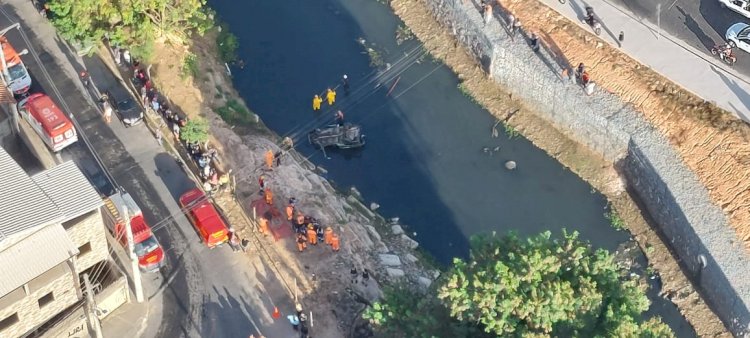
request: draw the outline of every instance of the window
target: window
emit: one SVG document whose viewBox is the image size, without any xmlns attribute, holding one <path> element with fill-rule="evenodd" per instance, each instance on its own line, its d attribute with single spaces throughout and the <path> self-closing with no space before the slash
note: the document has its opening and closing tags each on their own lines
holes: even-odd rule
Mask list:
<svg viewBox="0 0 750 338">
<path fill-rule="evenodd" d="M 0 331 L 2 331 L 9 328 L 20 321 L 19 320 L 17 313 L 15 313 L 10 316 L 0 321 Z"/>
<path fill-rule="evenodd" d="M 92 243 L 88 242 L 87 243 L 79 247 L 78 246 L 79 253 L 79 257 L 82 256 L 91 251 L 91 244 Z"/>
<path fill-rule="evenodd" d="M 54 301 L 54 297 L 53 292 L 51 292 L 47 294 L 38 299 L 39 307 L 42 308 L 47 305 Z"/>
</svg>

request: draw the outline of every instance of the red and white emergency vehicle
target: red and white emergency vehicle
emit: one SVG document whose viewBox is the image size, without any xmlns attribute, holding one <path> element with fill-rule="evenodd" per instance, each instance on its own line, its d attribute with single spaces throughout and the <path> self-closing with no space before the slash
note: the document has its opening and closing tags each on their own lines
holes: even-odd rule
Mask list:
<svg viewBox="0 0 750 338">
<path fill-rule="evenodd" d="M 47 95 L 36 93 L 25 98 L 18 103 L 18 109 L 19 113 L 33 128 L 46 144 L 53 152 L 57 152 L 74 143 L 78 140 L 77 133 L 72 122 Z"/>
<path fill-rule="evenodd" d="M 3 61 L 2 68 L 3 66 L 2 73 L 5 78 L 7 87 L 11 90 L 13 94 L 17 95 L 25 93 L 30 89 L 32 82 L 27 69 L 21 59 L 21 54 L 17 53 L 5 36 L 0 36 L 0 42 Z"/>
<path fill-rule="evenodd" d="M 127 207 L 127 212 L 130 218 L 130 223 L 134 241 L 134 249 L 135 253 L 138 258 L 139 266 L 142 271 L 148 272 L 157 270 L 166 264 L 163 250 L 144 218 L 141 210 L 128 193 L 121 194 L 117 193 L 105 199 L 103 209 L 105 223 L 110 232 L 121 244 L 128 251 L 128 246 L 125 221 L 122 218 L 124 214 L 124 207 Z"/>
</svg>

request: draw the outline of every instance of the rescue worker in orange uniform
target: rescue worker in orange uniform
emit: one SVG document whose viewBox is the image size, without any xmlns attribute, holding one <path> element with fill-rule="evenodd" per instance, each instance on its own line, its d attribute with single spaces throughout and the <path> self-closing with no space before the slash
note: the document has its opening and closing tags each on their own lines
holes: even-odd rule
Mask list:
<svg viewBox="0 0 750 338">
<path fill-rule="evenodd" d="M 297 247 L 299 252 L 303 252 L 306 247 L 305 239 L 304 235 L 300 234 L 298 234 L 297 237 Z"/>
<path fill-rule="evenodd" d="M 286 208 L 287 219 L 290 221 L 293 219 L 294 210 L 294 206 L 292 204 L 288 204 Z"/>
<path fill-rule="evenodd" d="M 338 235 L 334 233 L 333 235 L 332 233 L 331 244 L 332 248 L 334 252 L 338 252 L 340 248 L 340 240 Z"/>
<path fill-rule="evenodd" d="M 268 225 L 269 221 L 264 217 L 260 217 L 259 220 L 259 229 L 260 233 L 264 235 L 264 236 L 268 234 Z"/>
<path fill-rule="evenodd" d="M 316 94 L 313 99 L 313 104 L 312 102 L 313 107 L 313 110 L 316 111 L 321 109 L 321 104 L 323 100 Z"/>
<path fill-rule="evenodd" d="M 265 188 L 264 193 L 265 202 L 269 205 L 273 205 L 273 194 L 270 188 Z"/>
<path fill-rule="evenodd" d="M 315 230 L 314 231 L 314 226 L 311 224 L 309 224 L 307 230 L 307 240 L 310 244 L 315 245 L 317 245 L 317 234 Z"/>
<path fill-rule="evenodd" d="M 302 226 L 304 224 L 305 218 L 303 214 L 301 213 L 297 213 L 296 219 L 296 223 L 298 226 Z"/>
<path fill-rule="evenodd" d="M 329 226 L 328 228 L 327 226 L 324 232 L 324 243 L 327 245 L 331 245 L 332 242 L 333 232 L 332 228 Z"/>
<path fill-rule="evenodd" d="M 267 169 L 271 170 L 273 167 L 274 157 L 274 153 L 271 151 L 273 150 L 268 150 L 265 154 L 265 161 L 267 168 Z"/>
<path fill-rule="evenodd" d="M 336 92 L 330 88 L 328 88 L 327 91 L 326 98 L 329 105 L 333 105 L 335 102 Z"/>
</svg>

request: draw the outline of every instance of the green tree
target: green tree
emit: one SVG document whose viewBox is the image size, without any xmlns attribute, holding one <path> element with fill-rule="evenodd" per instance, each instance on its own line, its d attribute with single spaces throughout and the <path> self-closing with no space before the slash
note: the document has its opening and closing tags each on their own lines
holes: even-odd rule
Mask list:
<svg viewBox="0 0 750 338">
<path fill-rule="evenodd" d="M 213 14 L 205 5 L 205 0 L 136 0 L 122 1 L 100 0 L 50 0 L 49 4 L 52 15 L 52 22 L 65 39 L 85 44 L 99 41 L 106 35 L 115 43 L 129 46 L 134 55 L 141 57 L 150 50 L 149 46 L 155 37 L 160 36 L 174 40 L 181 40 L 193 32 L 201 34 L 213 26 Z"/>
<path fill-rule="evenodd" d="M 549 231 L 522 241 L 513 234 L 501 237 L 493 235 L 473 238 L 471 256 L 469 262 L 455 258 L 453 268 L 438 291 L 438 298 L 444 301 L 452 316 L 462 321 L 480 324 L 486 332 L 498 335 L 542 336 L 555 335 L 567 335 L 581 337 L 630 336 L 637 337 L 647 336 L 651 333 L 664 337 L 673 336 L 669 328 L 657 319 L 640 324 L 636 322 L 649 305 L 643 286 L 623 273 L 614 261 L 613 256 L 603 249 L 593 250 L 589 244 L 580 240 L 577 233 L 563 233 L 562 239 L 552 239 Z"/>
<path fill-rule="evenodd" d="M 203 143 L 207 141 L 209 136 L 208 131 L 208 123 L 205 119 L 199 118 L 195 118 L 187 121 L 186 125 L 180 129 L 180 139 L 187 142 L 194 143 Z"/>
<path fill-rule="evenodd" d="M 423 293 L 402 287 L 386 288 L 383 298 L 365 311 L 364 318 L 369 319 L 377 333 L 385 337 L 495 337 L 499 336 L 534 337 L 566 336 L 579 337 L 674 337 L 672 330 L 657 317 L 641 323 L 642 313 L 650 306 L 643 287 L 618 267 L 612 255 L 602 249 L 594 250 L 575 233 L 564 232 L 561 239 L 553 239 L 549 231 L 523 240 L 512 234 L 500 237 L 495 235 L 473 237 L 471 243 L 471 254 L 468 262 L 456 258 L 451 270 L 434 283 L 434 287 Z"/>
</svg>

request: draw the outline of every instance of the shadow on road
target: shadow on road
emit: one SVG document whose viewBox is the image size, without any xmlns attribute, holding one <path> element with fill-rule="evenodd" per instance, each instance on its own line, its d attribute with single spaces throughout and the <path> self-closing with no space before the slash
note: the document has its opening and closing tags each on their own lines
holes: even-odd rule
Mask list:
<svg viewBox="0 0 750 338">
<path fill-rule="evenodd" d="M 690 14 L 685 12 L 680 6 L 676 6 L 676 8 L 684 17 L 684 22 L 687 28 L 696 35 L 706 49 L 710 50 L 710 48 L 716 44 L 709 36 L 705 34 L 696 20 Z"/>
<path fill-rule="evenodd" d="M 174 157 L 167 153 L 163 152 L 158 154 L 154 158 L 154 162 L 157 169 L 155 175 L 160 177 L 169 191 L 170 195 L 174 198 L 175 201 L 178 201 L 179 197 L 188 190 L 195 187 L 195 183 L 187 177 L 181 164 Z"/>
</svg>

